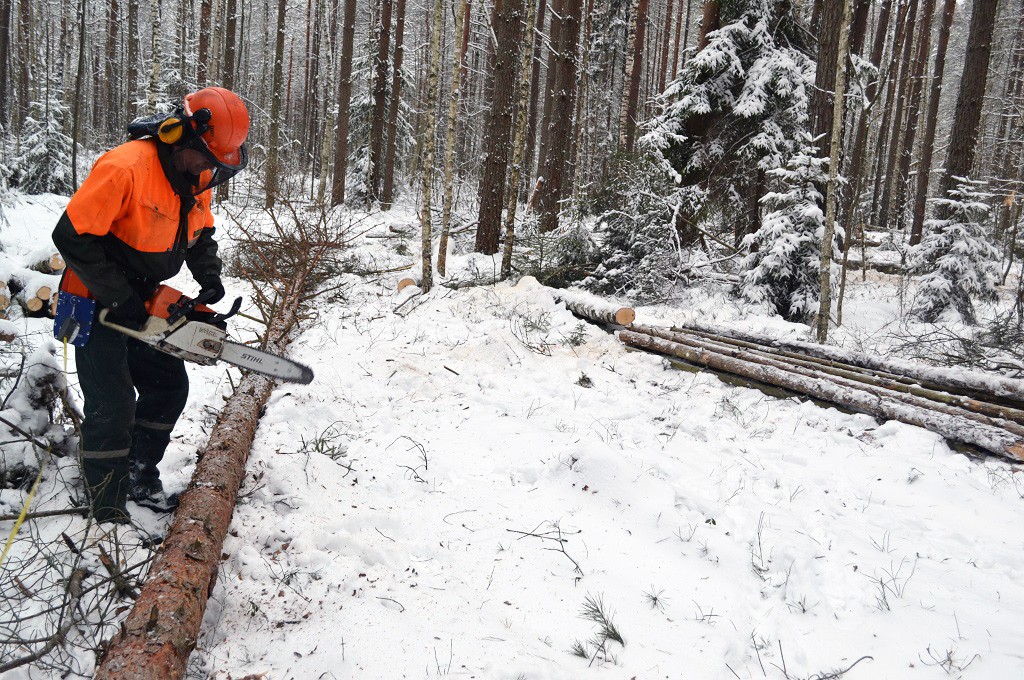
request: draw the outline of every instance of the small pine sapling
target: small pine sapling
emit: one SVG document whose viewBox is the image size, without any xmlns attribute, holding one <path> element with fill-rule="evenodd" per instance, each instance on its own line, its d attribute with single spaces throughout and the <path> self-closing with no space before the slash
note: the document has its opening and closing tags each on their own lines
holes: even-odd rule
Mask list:
<svg viewBox="0 0 1024 680">
<path fill-rule="evenodd" d="M 746 236 L 742 245 L 748 254 L 742 259 L 739 292 L 747 301 L 766 304 L 789 321 L 807 322 L 817 310 L 820 292 L 819 271 L 825 216 L 820 206 L 823 202 L 818 186 L 824 186 L 828 178 L 828 159 L 818 157 L 816 149 L 805 135 L 805 144 L 786 164 L 767 173 L 778 182 L 778 190 L 767 193 L 760 201 L 769 211 L 762 219 L 761 227 L 754 233 Z M 838 249 L 838 236 L 832 248 Z"/>
<path fill-rule="evenodd" d="M 981 191 L 983 183 L 964 178 L 957 178 L 957 187 L 949 191 L 948 197 L 933 200 L 938 216 L 925 222 L 925 234 L 921 242 L 910 254 L 913 271 L 923 274 L 913 312 L 925 322 L 935 322 L 946 310 L 956 310 L 967 324 L 977 323 L 973 300 L 994 301 L 999 278 L 999 253 L 990 241 L 991 221 L 990 194 Z"/>
</svg>

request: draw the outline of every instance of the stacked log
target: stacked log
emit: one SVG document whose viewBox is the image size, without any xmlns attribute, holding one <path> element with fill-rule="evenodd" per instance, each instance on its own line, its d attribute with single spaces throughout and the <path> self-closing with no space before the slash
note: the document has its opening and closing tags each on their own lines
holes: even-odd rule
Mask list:
<svg viewBox="0 0 1024 680">
<path fill-rule="evenodd" d="M 24 311 L 26 316 L 37 317 L 50 315 L 51 303 L 59 288 L 59 276 L 40 273 L 30 269 L 26 268 L 15 270 L 9 283 L 9 288 L 15 295 L 15 299 Z"/>
<path fill-rule="evenodd" d="M 949 439 L 1018 461 L 1024 461 L 1024 414 L 1014 409 L 998 411 L 1004 418 L 987 415 L 996 411 L 969 401 L 957 400 L 953 394 L 949 400 L 931 399 L 901 388 L 899 383 L 873 383 L 800 365 L 748 349 L 687 334 L 642 326 L 618 333 L 620 340 L 629 346 L 683 359 L 692 364 L 735 375 L 841 406 L 854 411 L 924 427 Z"/>
<path fill-rule="evenodd" d="M 8 319 L 9 315 L 8 312 L 11 302 L 11 292 L 6 282 L 0 280 L 0 319 Z"/>
<path fill-rule="evenodd" d="M 1024 409 L 1024 381 L 978 371 L 931 366 L 916 362 L 894 358 L 884 358 L 804 341 L 777 338 L 746 331 L 729 330 L 698 322 L 689 322 L 673 327 L 673 331 L 694 333 L 710 339 L 729 342 L 741 341 L 758 345 L 767 350 L 780 353 L 784 356 L 819 359 L 837 365 L 852 367 L 890 377 L 894 376 L 929 389 L 978 397 L 989 401 L 993 397 L 1016 408 Z"/>
<path fill-rule="evenodd" d="M 568 309 L 576 315 L 589 320 L 617 326 L 628 326 L 635 321 L 636 315 L 633 308 L 608 302 L 590 294 L 580 291 L 555 289 L 552 294 L 556 300 L 565 304 Z"/>
</svg>

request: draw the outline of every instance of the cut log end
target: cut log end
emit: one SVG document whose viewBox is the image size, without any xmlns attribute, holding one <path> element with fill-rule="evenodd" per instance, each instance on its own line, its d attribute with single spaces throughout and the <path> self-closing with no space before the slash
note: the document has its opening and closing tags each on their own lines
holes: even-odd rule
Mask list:
<svg viewBox="0 0 1024 680">
<path fill-rule="evenodd" d="M 636 318 L 635 310 L 631 308 L 621 308 L 614 313 L 615 320 L 618 325 L 624 326 L 628 326 L 634 322 Z"/>
<path fill-rule="evenodd" d="M 400 280 L 397 285 L 397 291 L 400 292 L 406 288 L 410 286 L 418 286 L 419 284 L 415 279 L 406 277 Z"/>
<path fill-rule="evenodd" d="M 42 310 L 44 305 L 44 301 L 38 297 L 34 297 L 25 300 L 25 306 L 26 310 L 33 313 L 38 312 Z"/>
</svg>

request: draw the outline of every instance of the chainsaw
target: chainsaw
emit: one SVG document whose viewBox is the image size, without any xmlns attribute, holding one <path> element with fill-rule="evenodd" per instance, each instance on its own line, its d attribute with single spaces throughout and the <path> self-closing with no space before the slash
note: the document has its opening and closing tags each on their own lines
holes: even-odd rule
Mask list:
<svg viewBox="0 0 1024 680">
<path fill-rule="evenodd" d="M 243 369 L 284 381 L 307 384 L 315 377 L 310 368 L 289 359 L 227 339 L 226 320 L 238 313 L 243 298 L 236 298 L 229 312 L 222 315 L 204 304 L 215 291 L 209 291 L 193 299 L 166 285 L 161 285 L 145 304 L 150 316 L 141 329 L 131 329 L 108 320 L 108 309 L 102 309 L 96 315 L 96 301 L 89 296 L 78 295 L 73 282 L 68 282 L 66 275 L 59 292 L 54 334 L 57 338 L 82 347 L 88 340 L 94 321 L 151 346 L 162 352 L 196 364 L 209 365 L 222 361 Z"/>
</svg>

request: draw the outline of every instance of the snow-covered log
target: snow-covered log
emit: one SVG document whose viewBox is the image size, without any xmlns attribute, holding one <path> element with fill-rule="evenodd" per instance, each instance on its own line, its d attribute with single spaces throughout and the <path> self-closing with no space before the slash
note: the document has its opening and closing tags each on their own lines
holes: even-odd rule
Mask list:
<svg viewBox="0 0 1024 680">
<path fill-rule="evenodd" d="M 634 309 L 609 302 L 586 292 L 574 290 L 557 289 L 552 291 L 555 299 L 565 304 L 568 309 L 577 315 L 592 321 L 622 326 L 629 326 L 637 318 Z"/>
<path fill-rule="evenodd" d="M 758 344 L 733 338 L 696 331 L 688 331 L 686 336 L 726 347 L 745 349 L 758 356 L 767 357 L 789 364 L 814 370 L 825 374 L 891 390 L 961 408 L 991 417 L 1012 421 L 1024 425 L 1024 410 L 963 395 L 950 393 L 920 386 L 912 379 L 882 371 L 878 371 Z M 672 340 L 677 332 L 643 326 L 639 327 L 634 326 L 635 330 Z"/>
<path fill-rule="evenodd" d="M 170 680 L 184 677 L 188 659 L 195 646 L 208 598 L 212 592 L 218 571 L 223 543 L 228 530 L 261 412 L 270 396 L 274 383 L 271 379 L 253 374 L 244 377 L 222 411 L 205 450 L 200 455 L 189 487 L 183 494 L 173 522 L 148 580 L 97 669 L 95 678 L 103 680 Z M 293 327 L 298 316 L 298 301 L 301 296 L 301 282 L 297 281 L 281 310 L 268 329 L 268 338 L 278 338 L 269 348 L 284 355 L 290 339 L 286 331 Z"/>
<path fill-rule="evenodd" d="M 895 358 L 881 358 L 836 347 L 801 341 L 774 337 L 750 332 L 727 329 L 699 322 L 685 322 L 672 330 L 698 331 L 720 336 L 728 336 L 771 347 L 782 348 L 820 358 L 905 376 L 930 389 L 976 394 L 991 394 L 1011 402 L 1017 407 L 1024 407 L 1024 381 L 968 369 L 929 366 L 916 362 Z"/>
<path fill-rule="evenodd" d="M 406 277 L 401 279 L 398 283 L 396 287 L 398 292 L 402 291 L 406 288 L 410 286 L 419 286 L 419 282 L 414 278 Z"/>
<path fill-rule="evenodd" d="M 634 327 L 636 331 L 699 349 L 707 349 L 730 357 L 787 371 L 802 376 L 825 379 L 847 388 L 865 391 L 875 396 L 893 399 L 915 406 L 969 419 L 991 426 L 1005 429 L 1024 439 L 1024 425 L 1005 418 L 996 418 L 944 401 L 929 398 L 914 393 L 905 385 L 892 385 L 878 384 L 860 375 L 852 374 L 852 378 L 834 370 L 830 372 L 815 366 L 802 366 L 795 362 L 753 351 L 684 334 L 651 327 Z"/>
<path fill-rule="evenodd" d="M 6 282 L 0 280 L 0 319 L 4 319 L 8 318 L 8 312 L 11 302 L 11 293 Z"/>
<path fill-rule="evenodd" d="M 26 268 L 46 274 L 56 274 L 62 272 L 67 264 L 59 253 L 53 252 L 35 253 L 30 259 L 31 263 Z"/>
<path fill-rule="evenodd" d="M 958 416 L 901 402 L 897 399 L 877 396 L 862 390 L 840 385 L 829 379 L 807 377 L 774 367 L 735 358 L 703 348 L 697 348 L 625 329 L 618 334 L 621 341 L 630 346 L 684 359 L 690 363 L 733 374 L 825 401 L 859 412 L 916 425 L 937 433 L 948 439 L 980 448 L 986 451 L 1020 461 L 1024 461 L 1024 438 L 1003 429 Z"/>
</svg>

